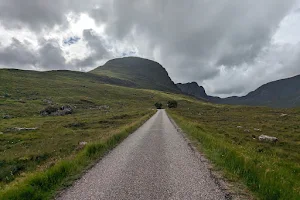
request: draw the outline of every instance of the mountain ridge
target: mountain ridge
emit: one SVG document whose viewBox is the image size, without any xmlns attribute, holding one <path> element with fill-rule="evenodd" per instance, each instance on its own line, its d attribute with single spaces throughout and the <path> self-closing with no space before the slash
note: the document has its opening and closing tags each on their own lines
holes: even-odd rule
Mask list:
<svg viewBox="0 0 300 200">
<path fill-rule="evenodd" d="M 185 88 L 191 88 L 191 83 L 181 83 L 177 84 L 181 90 L 184 94 L 188 94 L 200 99 L 205 99 L 213 103 L 239 105 L 261 106 L 280 107 L 284 108 L 295 107 L 300 106 L 300 74 L 295 76 L 291 77 L 269 82 L 259 87 L 255 90 L 250 92 L 246 95 L 238 97 L 239 96 L 234 96 L 223 98 L 211 96 L 207 95 L 204 88 L 198 85 L 193 91 L 189 90 Z M 204 90 L 204 93 L 200 93 L 201 90 Z"/>
</svg>

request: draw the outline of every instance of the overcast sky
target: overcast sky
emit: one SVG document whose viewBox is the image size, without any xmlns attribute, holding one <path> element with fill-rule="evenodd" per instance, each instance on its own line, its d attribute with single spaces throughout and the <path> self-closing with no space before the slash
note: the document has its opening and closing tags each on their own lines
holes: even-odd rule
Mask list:
<svg viewBox="0 0 300 200">
<path fill-rule="evenodd" d="M 80 0 L 0 0 L 0 68 L 13 68 L 39 70 L 68 69 L 82 71 L 88 71 L 102 64 L 111 58 L 127 56 L 139 56 L 159 61 L 167 70 L 171 78 L 176 82 L 188 82 L 195 81 L 204 86 L 208 94 L 222 96 L 243 95 L 270 81 L 289 77 L 300 74 L 300 0 L 185 0 Z"/>
</svg>

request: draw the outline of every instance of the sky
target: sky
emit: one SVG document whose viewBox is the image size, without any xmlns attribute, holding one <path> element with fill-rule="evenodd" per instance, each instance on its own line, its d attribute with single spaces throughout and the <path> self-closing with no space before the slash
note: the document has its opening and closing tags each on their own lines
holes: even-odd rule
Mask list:
<svg viewBox="0 0 300 200">
<path fill-rule="evenodd" d="M 182 83 L 195 81 L 206 89 L 208 94 L 224 97 L 235 95 L 244 95 L 251 91 L 268 82 L 300 74 L 300 0 L 191 0 L 86 0 L 0 0 L 0 68 L 14 68 L 40 71 L 65 69 L 85 72 L 103 64 L 110 59 L 118 57 L 131 56 L 139 56 L 157 61 L 165 67 L 173 81 Z"/>
</svg>

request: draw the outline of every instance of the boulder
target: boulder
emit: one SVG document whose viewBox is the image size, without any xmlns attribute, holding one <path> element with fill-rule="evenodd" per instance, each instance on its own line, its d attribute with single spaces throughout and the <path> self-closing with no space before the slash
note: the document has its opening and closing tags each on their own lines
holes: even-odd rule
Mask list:
<svg viewBox="0 0 300 200">
<path fill-rule="evenodd" d="M 11 119 L 12 117 L 13 116 L 7 115 L 3 115 L 3 119 Z"/>
<path fill-rule="evenodd" d="M 50 114 L 54 113 L 58 111 L 58 108 L 54 106 L 49 106 L 44 109 L 45 110 L 40 111 L 40 114 L 43 116 L 52 115 Z"/>
<path fill-rule="evenodd" d="M 50 106 L 47 107 L 39 113 L 43 116 L 53 115 L 51 116 L 62 116 L 70 114 L 74 113 L 73 112 L 73 110 L 71 106 L 69 105 L 65 105 L 60 107 Z"/>
<path fill-rule="evenodd" d="M 278 141 L 279 140 L 275 137 L 264 135 L 260 135 L 258 139 L 260 140 L 258 141 L 267 142 L 273 142 L 274 143 Z"/>
<path fill-rule="evenodd" d="M 110 106 L 106 105 L 102 105 L 97 108 L 100 110 L 109 110 L 110 108 Z"/>
<path fill-rule="evenodd" d="M 79 142 L 80 147 L 81 146 L 83 146 L 87 145 L 87 142 L 83 141 L 81 142 Z"/>
<path fill-rule="evenodd" d="M 12 127 L 14 128 L 10 128 L 5 131 L 10 132 L 14 132 L 25 131 L 30 131 L 39 129 L 36 127 L 31 128 L 21 127 Z"/>
<path fill-rule="evenodd" d="M 73 110 L 71 106 L 69 105 L 63 105 L 65 106 L 61 106 L 59 111 L 58 111 L 60 115 L 66 115 L 74 113 L 73 112 Z"/>
<path fill-rule="evenodd" d="M 45 99 L 44 98 L 43 103 L 49 104 L 52 104 L 53 103 L 51 99 Z"/>
<path fill-rule="evenodd" d="M 84 148 L 87 144 L 87 142 L 83 141 L 78 143 L 78 148 L 77 146 L 76 150 L 80 150 Z"/>
</svg>

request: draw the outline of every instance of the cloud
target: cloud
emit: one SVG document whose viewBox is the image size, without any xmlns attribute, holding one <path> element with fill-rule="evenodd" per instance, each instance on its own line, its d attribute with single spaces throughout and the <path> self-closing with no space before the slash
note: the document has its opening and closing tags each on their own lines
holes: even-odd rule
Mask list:
<svg viewBox="0 0 300 200">
<path fill-rule="evenodd" d="M 50 28 L 57 24 L 62 24 L 67 23 L 63 13 L 67 12 L 67 2 L 63 0 L 44 1 L 36 0 L 29 0 L 25 1 L 21 0 L 0 0 L 0 17 L 1 21 L 6 27 L 13 28 L 17 28 L 21 27 L 25 25 L 29 27 L 30 29 L 35 30 L 40 30 L 44 28 Z"/>
<path fill-rule="evenodd" d="M 160 60 L 162 64 L 172 71 L 177 71 L 169 68 L 175 68 L 184 72 L 182 68 L 186 69 L 187 73 L 179 73 L 183 76 L 189 76 L 190 69 L 198 69 L 199 76 L 197 81 L 202 81 L 211 78 L 211 71 L 215 71 L 219 66 L 223 65 L 229 67 L 240 65 L 244 63 L 251 63 L 260 52 L 263 47 L 269 43 L 279 23 L 292 7 L 294 1 L 290 0 L 276 3 L 272 0 L 267 0 L 263 2 L 256 0 L 248 2 L 236 0 L 230 1 L 173 1 L 164 1 L 152 0 L 142 2 L 138 1 L 125 0 L 123 1 L 114 1 L 113 8 L 114 14 L 107 23 L 107 34 L 112 35 L 121 40 L 127 37 L 131 34 L 136 36 L 139 40 L 148 40 L 150 44 L 147 48 L 160 50 Z M 175 60 L 179 60 L 177 65 L 170 65 L 175 63 L 174 60 L 170 61 L 170 57 Z M 188 65 L 180 66 L 182 58 Z M 182 77 L 176 76 L 176 80 L 182 80 Z M 140 41 L 133 40 L 138 46 Z M 208 67 L 215 68 L 207 71 Z"/>
<path fill-rule="evenodd" d="M 79 0 L 53 0 L 49 1 L 35 0 L 0 0 L 0 22 L 8 28 L 21 28 L 25 26 L 32 30 L 32 31 L 39 32 L 45 29 L 47 31 L 51 29 L 56 26 L 62 26 L 63 28 L 67 28 L 68 22 L 66 15 L 72 12 L 77 14 L 84 13 L 92 9 L 97 4 L 97 0 L 89 0 L 85 1 Z"/>
<path fill-rule="evenodd" d="M 4 66 L 5 67 L 20 67 L 20 65 L 23 69 L 29 66 L 35 66 L 38 61 L 38 56 L 33 50 L 28 48 L 25 44 L 21 43 L 18 39 L 14 38 L 12 38 L 12 43 L 8 46 L 4 47 L 0 47 L 0 65 Z"/>
<path fill-rule="evenodd" d="M 68 67 L 67 63 L 66 65 L 66 60 L 63 55 L 63 53 L 59 45 L 56 41 L 50 41 L 43 41 L 39 43 L 42 43 L 40 48 L 39 51 L 39 64 L 42 68 L 47 69 L 57 70 L 60 69 L 67 69 Z"/>
<path fill-rule="evenodd" d="M 35 66 L 42 69 L 85 69 L 96 67 L 99 63 L 116 56 L 136 55 L 159 61 L 168 71 L 172 79 L 176 82 L 184 82 L 197 81 L 200 85 L 204 85 L 209 94 L 228 96 L 234 94 L 244 94 L 264 83 L 278 78 L 282 78 L 300 73 L 298 69 L 298 45 L 300 30 L 298 24 L 299 9 L 300 3 L 296 0 L 276 1 L 272 0 L 258 1 L 260 0 L 244 1 L 237 0 L 225 1 L 211 0 L 187 1 L 175 0 L 171 1 L 151 0 L 114 0 L 110 1 L 100 0 L 55 0 L 51 1 L 29 0 L 25 2 L 21 0 L 0 0 L 0 22 L 7 30 L 26 29 L 35 34 L 37 38 L 45 38 L 45 42 L 39 39 L 37 48 L 28 47 L 22 39 L 22 32 L 17 36 L 19 43 L 15 41 L 11 46 L 2 47 L 0 51 L 5 58 L 1 62 L 8 66 L 20 66 L 22 62 L 29 66 Z M 83 14 L 91 18 L 83 20 Z M 17 54 L 24 55 L 16 59 Z M 80 40 L 69 36 L 77 36 Z M 21 48 L 17 51 L 16 44 Z M 64 43 L 74 45 L 60 45 Z"/>
<path fill-rule="evenodd" d="M 257 57 L 252 64 L 244 64 L 240 66 L 231 68 L 221 67 L 219 75 L 213 78 L 202 82 L 206 89 L 208 88 L 210 94 L 215 95 L 219 95 L 223 97 L 234 95 L 244 95 L 249 92 L 256 89 L 260 86 L 269 82 L 285 78 L 294 76 L 300 74 L 300 42 L 296 45 L 290 44 L 281 45 L 275 44 L 271 44 L 262 51 L 260 53 Z"/>
<path fill-rule="evenodd" d="M 92 29 L 86 29 L 84 30 L 83 31 L 83 40 L 86 41 L 86 45 L 87 47 L 90 51 L 90 55 L 85 58 L 81 60 L 75 59 L 77 60 L 73 60 L 74 65 L 79 65 L 77 66 L 83 67 L 96 66 L 97 62 L 106 58 L 110 58 L 111 57 L 104 44 L 105 42 L 103 38 L 95 33 Z"/>
</svg>

